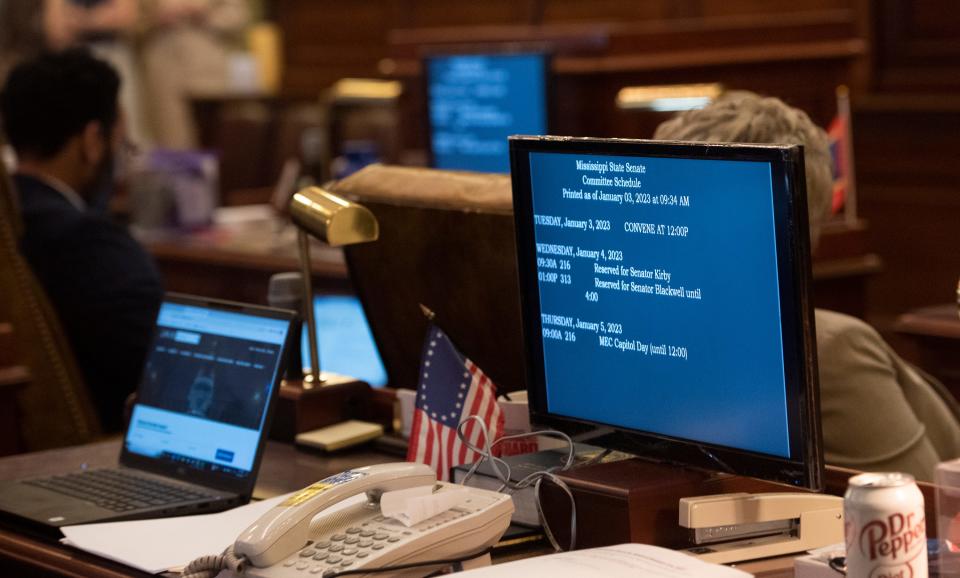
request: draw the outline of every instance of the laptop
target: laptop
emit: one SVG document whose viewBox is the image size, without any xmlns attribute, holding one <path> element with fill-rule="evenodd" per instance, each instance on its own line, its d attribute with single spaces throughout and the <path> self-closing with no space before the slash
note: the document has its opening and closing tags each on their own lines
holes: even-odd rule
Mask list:
<svg viewBox="0 0 960 578">
<path fill-rule="evenodd" d="M 118 467 L 71 472 L 65 475 L 0 482 L 0 510 L 3 516 L 44 533 L 56 534 L 61 526 L 98 522 L 204 513 L 226 509 L 250 501 L 280 382 L 286 350 L 292 338 L 295 312 L 168 293 L 160 308 L 137 397 L 125 434 Z"/>
</svg>

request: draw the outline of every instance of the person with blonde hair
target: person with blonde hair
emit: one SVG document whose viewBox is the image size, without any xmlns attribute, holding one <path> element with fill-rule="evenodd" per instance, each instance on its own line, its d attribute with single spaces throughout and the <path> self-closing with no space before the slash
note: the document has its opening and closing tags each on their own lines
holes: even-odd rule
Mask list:
<svg viewBox="0 0 960 578">
<path fill-rule="evenodd" d="M 873 328 L 857 318 L 816 308 L 815 319 L 819 368 L 821 416 L 825 462 L 864 471 L 900 471 L 910 473 L 920 480 L 932 480 L 937 463 L 960 456 L 960 405 L 942 384 L 901 359 Z M 654 139 L 741 143 L 798 144 L 804 147 L 805 167 L 811 247 L 816 248 L 823 223 L 827 216 L 832 196 L 831 160 L 827 136 L 803 111 L 789 106 L 779 99 L 742 91 L 728 92 L 703 109 L 686 111 L 661 124 L 655 132 Z"/>
<path fill-rule="evenodd" d="M 223 96 L 229 89 L 229 57 L 232 45 L 241 41 L 243 34 L 250 22 L 250 9 L 248 0 L 142 0 L 143 11 L 143 33 L 141 49 L 146 88 L 148 112 L 152 123 L 152 133 L 159 147 L 183 150 L 195 148 L 199 145 L 191 107 L 191 99 L 200 96 Z"/>
</svg>

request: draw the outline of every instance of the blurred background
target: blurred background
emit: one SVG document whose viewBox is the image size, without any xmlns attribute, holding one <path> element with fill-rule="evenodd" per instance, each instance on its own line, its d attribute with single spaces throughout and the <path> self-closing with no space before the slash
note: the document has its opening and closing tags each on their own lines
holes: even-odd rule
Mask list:
<svg viewBox="0 0 960 578">
<path fill-rule="evenodd" d="M 159 262 L 169 288 L 263 302 L 265 281 L 230 276 L 241 268 L 261 275 L 289 264 L 279 260 L 291 242 L 276 221 L 294 188 L 343 176 L 371 162 L 426 166 L 437 162 L 438 114 L 428 75 L 431 60 L 454 55 L 539 54 L 545 58 L 543 77 L 545 132 L 562 135 L 646 138 L 668 115 L 726 89 L 747 89 L 775 96 L 805 110 L 830 133 L 837 154 L 835 214 L 814 262 L 816 305 L 864 317 L 903 351 L 912 347 L 900 331 L 903 313 L 952 301 L 960 268 L 960 167 L 955 140 L 960 131 L 960 16 L 951 1 L 863 0 L 491 0 L 483 2 L 417 0 L 0 0 L 0 76 L 17 60 L 45 48 L 87 44 L 122 70 L 129 137 L 139 152 L 113 208 L 119 217 L 133 223 Z M 341 261 L 319 254 L 320 289 L 351 290 Z M 196 267 L 221 267 L 225 276 L 195 275 Z M 235 231 L 253 224 L 271 232 L 268 237 Z"/>
</svg>

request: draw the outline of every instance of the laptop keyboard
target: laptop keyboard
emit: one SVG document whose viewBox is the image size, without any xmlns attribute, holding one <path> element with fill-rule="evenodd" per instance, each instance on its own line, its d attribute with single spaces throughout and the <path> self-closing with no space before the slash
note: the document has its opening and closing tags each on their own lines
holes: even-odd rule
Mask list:
<svg viewBox="0 0 960 578">
<path fill-rule="evenodd" d="M 131 511 L 149 507 L 214 497 L 214 494 L 207 494 L 166 483 L 153 478 L 147 478 L 128 471 L 113 469 L 100 469 L 59 476 L 29 480 L 24 483 L 92 502 L 97 505 L 116 512 Z"/>
</svg>

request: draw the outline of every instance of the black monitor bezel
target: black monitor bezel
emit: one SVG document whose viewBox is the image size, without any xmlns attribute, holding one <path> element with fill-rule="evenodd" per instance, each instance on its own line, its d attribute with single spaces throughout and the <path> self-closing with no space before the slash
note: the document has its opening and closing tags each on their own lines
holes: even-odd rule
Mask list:
<svg viewBox="0 0 960 578">
<path fill-rule="evenodd" d="M 259 316 L 272 319 L 279 319 L 288 323 L 287 336 L 279 356 L 280 363 L 272 384 L 271 394 L 267 402 L 263 427 L 256 450 L 253 464 L 249 476 L 239 477 L 229 474 L 202 470 L 186 465 L 146 456 L 127 451 L 126 440 L 130 425 L 125 428 L 119 461 L 122 465 L 144 470 L 188 482 L 239 495 L 245 500 L 249 500 L 255 486 L 263 451 L 270 433 L 270 429 L 284 371 L 284 366 L 291 343 L 298 315 L 295 311 L 183 294 L 167 292 L 162 302 L 181 304 Z M 157 336 L 158 328 L 155 323 L 153 335 L 150 342 L 152 347 Z"/>
<path fill-rule="evenodd" d="M 555 125 L 554 94 L 555 75 L 553 73 L 553 52 L 540 45 L 496 44 L 468 44 L 470 45 L 433 47 L 424 51 L 420 61 L 422 94 L 423 94 L 422 112 L 424 116 L 423 124 L 426 137 L 426 157 L 428 167 L 436 168 L 436 157 L 433 145 L 433 126 L 430 112 L 430 60 L 461 56 L 538 56 L 542 58 L 544 68 L 543 89 L 543 105 L 545 109 L 546 132 L 550 132 Z M 462 170 L 467 171 L 471 169 L 440 169 L 444 170 Z M 506 174 L 504 173 L 488 173 L 492 174 Z"/>
<path fill-rule="evenodd" d="M 536 136 L 512 136 L 510 140 L 511 165 L 521 301 L 531 421 L 538 426 L 556 428 L 589 443 L 661 461 L 754 477 L 817 490 L 823 487 L 823 457 L 819 410 L 819 388 L 813 307 L 810 297 L 810 256 L 803 151 L 800 145 L 767 145 Z M 543 351 L 529 159 L 531 152 L 753 161 L 770 162 L 772 173 L 784 362 L 789 416 L 796 427 L 791 433 L 791 458 L 786 458 L 698 442 L 550 413 L 547 407 Z"/>
</svg>

